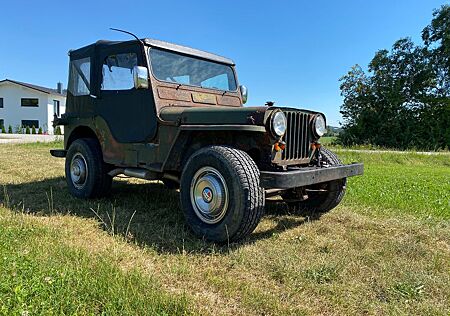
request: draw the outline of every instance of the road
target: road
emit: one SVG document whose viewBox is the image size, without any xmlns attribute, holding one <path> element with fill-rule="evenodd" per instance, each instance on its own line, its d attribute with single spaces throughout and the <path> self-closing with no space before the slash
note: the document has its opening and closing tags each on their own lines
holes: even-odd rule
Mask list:
<svg viewBox="0 0 450 316">
<path fill-rule="evenodd" d="M 403 154 L 411 154 L 411 153 L 423 155 L 450 155 L 450 151 L 436 152 L 432 152 L 412 151 L 406 151 L 386 150 L 371 150 L 355 149 L 335 148 L 337 149 L 332 149 L 337 152 L 341 151 L 344 152 L 366 153 L 373 154 L 378 153 L 382 153 Z"/>
<path fill-rule="evenodd" d="M 43 135 L 23 134 L 0 134 L 0 144 L 19 143 L 24 143 L 45 142 L 52 142 L 63 138 L 63 136 L 57 135 Z"/>
</svg>

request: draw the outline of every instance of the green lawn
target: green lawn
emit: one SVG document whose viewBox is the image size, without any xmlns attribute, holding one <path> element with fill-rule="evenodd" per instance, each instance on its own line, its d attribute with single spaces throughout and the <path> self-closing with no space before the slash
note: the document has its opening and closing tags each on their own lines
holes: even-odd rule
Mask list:
<svg viewBox="0 0 450 316">
<path fill-rule="evenodd" d="M 177 314 L 246 315 L 362 315 L 448 315 L 450 311 L 450 155 L 431 156 L 412 154 L 338 152 L 345 162 L 360 161 L 365 162 L 365 176 L 349 179 L 347 196 L 339 207 L 317 220 L 289 215 L 282 205 L 270 205 L 265 216 L 255 232 L 244 242 L 222 247 L 194 238 L 185 225 L 178 203 L 178 193 L 165 190 L 161 183 L 122 179 L 115 181 L 111 197 L 97 200 L 78 200 L 68 194 L 63 174 L 64 160 L 50 157 L 48 149 L 62 144 L 0 145 L 0 252 L 0 314 L 8 315 L 63 314 L 71 315 L 100 314 L 170 315 Z"/>
<path fill-rule="evenodd" d="M 335 137 L 323 136 L 325 137 L 321 137 L 320 140 L 321 144 L 325 146 L 329 146 L 333 144 L 336 141 L 337 137 Z"/>
<path fill-rule="evenodd" d="M 380 154 L 352 152 L 335 150 L 345 163 L 349 163 L 362 160 L 365 164 L 365 176 L 349 179 L 348 193 L 345 205 L 364 206 L 375 208 L 373 215 L 389 213 L 396 215 L 407 214 L 422 218 L 450 219 L 450 154 L 434 155 L 426 155 L 414 153 L 403 154 L 393 153 L 384 153 Z"/>
<path fill-rule="evenodd" d="M 0 264 L 1 270 L 0 293 L 0 313 L 4 315 L 22 314 L 27 311 L 29 315 L 94 314 L 114 314 L 131 315 L 158 314 L 171 315 L 187 313 L 187 302 L 183 295 L 175 296 L 161 290 L 161 285 L 150 275 L 144 275 L 133 267 L 126 271 L 114 263 L 118 256 L 112 251 L 99 254 L 71 245 L 73 236 L 80 235 L 79 227 L 73 227 L 75 221 L 56 218 L 49 220 L 32 218 L 0 208 Z M 106 242 L 104 236 L 85 236 L 99 238 Z"/>
</svg>

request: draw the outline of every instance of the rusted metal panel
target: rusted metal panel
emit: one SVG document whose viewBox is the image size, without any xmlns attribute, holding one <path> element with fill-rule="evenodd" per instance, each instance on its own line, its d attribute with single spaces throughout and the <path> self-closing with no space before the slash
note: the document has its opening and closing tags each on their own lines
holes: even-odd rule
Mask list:
<svg viewBox="0 0 450 316">
<path fill-rule="evenodd" d="M 217 101 L 215 95 L 208 93 L 193 92 L 192 95 L 192 101 L 195 103 L 199 103 L 216 105 Z"/>
<path fill-rule="evenodd" d="M 161 87 L 157 89 L 159 98 L 169 100 L 177 100 L 181 101 L 190 102 L 191 100 L 191 93 L 188 91 L 182 90 L 178 90 L 174 88 L 165 87 Z"/>
<path fill-rule="evenodd" d="M 228 106 L 234 106 L 236 107 L 241 105 L 241 101 L 239 97 L 233 96 L 217 96 L 217 101 L 219 105 Z"/>
<path fill-rule="evenodd" d="M 175 83 L 163 82 L 158 80 L 151 75 L 150 80 L 153 91 L 154 98 L 157 115 L 159 116 L 162 109 L 168 107 L 188 107 L 203 108 L 220 105 L 222 108 L 233 107 L 233 108 L 242 107 L 242 101 L 240 93 L 236 92 L 226 92 L 226 95 L 223 95 L 223 91 L 192 86 L 188 86 Z M 204 95 L 208 95 L 208 97 L 204 97 Z"/>
<path fill-rule="evenodd" d="M 125 159 L 124 164 L 128 165 L 126 166 L 130 166 L 137 167 L 138 165 L 138 152 L 135 150 L 131 150 L 129 149 L 125 151 Z"/>
</svg>

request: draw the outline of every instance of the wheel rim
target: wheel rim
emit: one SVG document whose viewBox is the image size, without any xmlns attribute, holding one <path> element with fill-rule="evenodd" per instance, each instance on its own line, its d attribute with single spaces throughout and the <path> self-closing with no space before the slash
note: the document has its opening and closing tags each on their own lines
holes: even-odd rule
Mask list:
<svg viewBox="0 0 450 316">
<path fill-rule="evenodd" d="M 72 158 L 70 168 L 70 174 L 71 180 L 73 184 L 77 189 L 81 189 L 86 185 L 88 174 L 88 169 L 85 157 L 80 153 L 78 151 Z"/>
<path fill-rule="evenodd" d="M 218 223 L 225 216 L 228 206 L 228 189 L 225 180 L 218 170 L 212 167 L 203 167 L 196 172 L 191 182 L 190 190 L 191 202 L 195 212 L 199 219 L 205 223 L 210 224 Z"/>
</svg>

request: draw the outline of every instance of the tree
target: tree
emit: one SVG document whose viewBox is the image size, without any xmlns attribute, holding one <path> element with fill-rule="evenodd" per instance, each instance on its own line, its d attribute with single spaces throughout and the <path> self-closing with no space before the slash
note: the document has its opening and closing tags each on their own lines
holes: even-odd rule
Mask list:
<svg viewBox="0 0 450 316">
<path fill-rule="evenodd" d="M 36 134 L 36 129 L 34 125 L 33 125 L 31 130 L 31 134 Z"/>
<path fill-rule="evenodd" d="M 57 126 L 54 132 L 55 135 L 62 135 L 61 128 L 58 126 Z"/>
<path fill-rule="evenodd" d="M 8 127 L 8 133 L 11 134 L 13 133 L 12 127 L 10 124 Z"/>
<path fill-rule="evenodd" d="M 449 54 L 448 45 L 450 30 L 450 6 L 443 6 L 440 10 L 435 11 L 433 20 L 430 25 L 425 28 L 422 34 L 424 45 L 415 45 L 409 38 L 401 39 L 394 43 L 391 50 L 379 50 L 369 64 L 368 74 L 357 65 L 341 78 L 341 94 L 343 98 L 341 113 L 344 119 L 343 132 L 338 139 L 344 144 L 356 144 L 369 143 L 386 147 L 436 149 L 450 147 L 450 119 Z"/>
<path fill-rule="evenodd" d="M 43 133 L 42 127 L 39 127 L 38 132 L 39 135 L 42 135 Z"/>
<path fill-rule="evenodd" d="M 30 134 L 30 127 L 27 125 L 25 128 L 25 134 Z"/>
<path fill-rule="evenodd" d="M 2 134 L 5 134 L 6 132 L 5 126 L 3 125 L 2 124 L 1 130 Z"/>
</svg>

